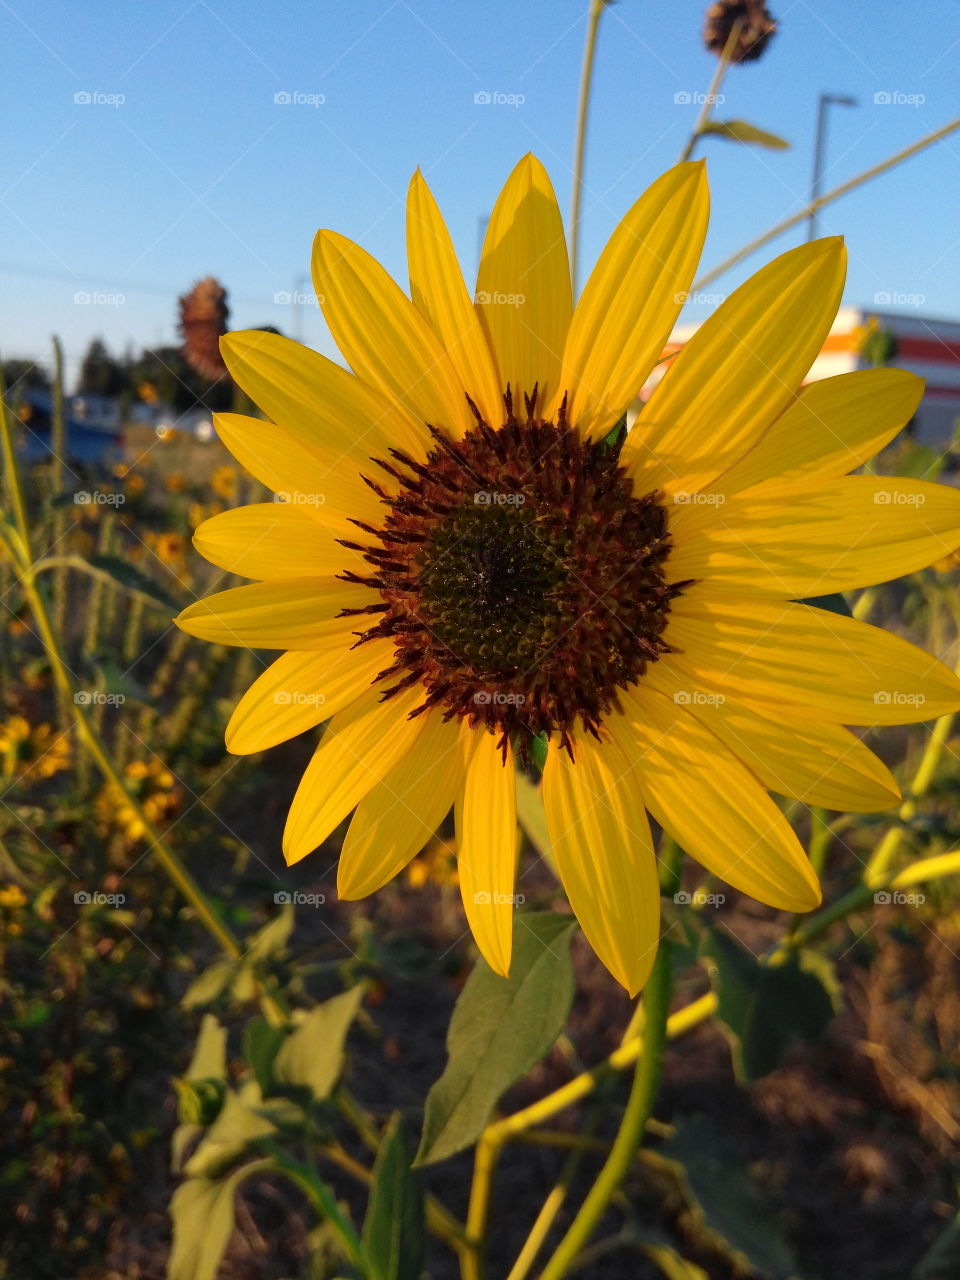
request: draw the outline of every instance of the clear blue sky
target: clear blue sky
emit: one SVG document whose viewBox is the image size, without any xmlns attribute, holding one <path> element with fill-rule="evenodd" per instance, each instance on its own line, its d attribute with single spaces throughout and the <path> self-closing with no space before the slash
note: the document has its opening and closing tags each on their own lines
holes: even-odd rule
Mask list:
<svg viewBox="0 0 960 1280">
<path fill-rule="evenodd" d="M 453 2 L 449 0 L 234 0 L 158 0 L 134 4 L 100 0 L 3 0 L 0 10 L 4 102 L 0 191 L 0 348 L 7 356 L 45 354 L 50 334 L 61 334 L 72 366 L 96 333 L 116 348 L 174 340 L 176 296 L 202 275 L 215 274 L 231 291 L 234 328 L 270 323 L 291 332 L 291 308 L 273 301 L 308 270 L 311 238 L 319 226 L 332 226 L 367 246 L 405 283 L 403 198 L 410 172 L 420 164 L 442 204 L 470 277 L 476 266 L 479 222 L 518 156 L 532 149 L 549 168 L 565 211 L 569 200 L 571 147 L 587 0 Z M 785 0 L 771 5 L 781 32 L 761 62 L 732 69 L 717 116 L 744 118 L 791 139 L 791 152 L 773 152 L 714 141 L 707 147 L 714 214 L 703 263 L 707 267 L 803 203 L 809 188 L 817 94 L 825 90 L 856 96 L 859 107 L 833 109 L 825 184 L 833 186 L 960 113 L 960 5 L 951 0 L 904 6 L 894 0 Z M 648 183 L 675 160 L 698 109 L 674 98 L 705 91 L 715 63 L 699 41 L 704 5 L 697 0 L 620 0 L 605 13 L 600 35 L 584 207 L 583 262 L 592 261 L 617 219 Z M 852 259 L 845 301 L 869 306 L 878 291 L 922 295 L 924 314 L 960 315 L 960 137 L 959 133 L 825 212 L 821 231 L 845 235 Z M 714 286 L 724 293 L 770 256 L 803 238 L 801 227 Z M 305 309 L 304 337 L 331 353 L 319 311 Z M 482 91 L 523 98 L 519 105 L 474 102 Z M 276 105 L 277 93 L 325 100 Z M 906 99 L 877 104 L 878 92 Z"/>
</svg>

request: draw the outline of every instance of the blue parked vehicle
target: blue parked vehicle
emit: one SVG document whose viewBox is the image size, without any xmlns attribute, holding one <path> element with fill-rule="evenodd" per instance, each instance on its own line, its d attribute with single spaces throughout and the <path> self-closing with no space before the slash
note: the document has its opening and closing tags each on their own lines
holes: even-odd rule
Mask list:
<svg viewBox="0 0 960 1280">
<path fill-rule="evenodd" d="M 77 395 L 65 398 L 66 430 L 66 462 L 70 464 L 91 465 L 109 465 L 122 459 L 123 439 L 117 401 L 112 397 L 85 395 Z M 50 458 L 52 450 L 52 425 L 53 403 L 52 393 L 44 389 L 32 389 L 18 396 L 13 414 L 22 425 L 20 451 L 28 464 L 42 463 Z"/>
</svg>

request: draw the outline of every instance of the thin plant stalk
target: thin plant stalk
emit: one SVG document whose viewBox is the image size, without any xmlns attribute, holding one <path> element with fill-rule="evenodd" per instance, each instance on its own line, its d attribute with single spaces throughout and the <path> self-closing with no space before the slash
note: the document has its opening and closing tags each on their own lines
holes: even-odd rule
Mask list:
<svg viewBox="0 0 960 1280">
<path fill-rule="evenodd" d="M 579 1255 L 593 1235 L 614 1195 L 621 1185 L 632 1163 L 652 1110 L 659 1085 L 667 1033 L 667 1020 L 672 986 L 670 945 L 662 942 L 643 999 L 645 1015 L 643 1054 L 638 1060 L 624 1116 L 609 1156 L 568 1231 L 541 1274 L 541 1280 L 562 1280 L 574 1265 Z"/>
<path fill-rule="evenodd" d="M 581 74 L 576 124 L 571 202 L 570 233 L 570 260 L 572 284 L 575 294 L 577 289 L 578 252 L 585 152 L 589 110 L 597 38 L 601 15 L 609 0 L 590 0 L 587 29 Z"/>
<path fill-rule="evenodd" d="M 719 59 L 711 82 L 690 136 L 678 159 L 680 163 L 690 160 L 698 142 L 712 116 L 721 85 L 730 66 L 743 23 L 741 19 L 737 19 L 733 24 Z"/>
<path fill-rule="evenodd" d="M 700 291 L 752 254 L 793 227 L 805 221 L 811 214 L 831 203 L 909 158 L 960 129 L 960 117 L 891 156 L 886 160 L 866 170 L 809 203 L 798 212 L 776 224 L 694 282 L 691 288 L 691 293 Z"/>
</svg>

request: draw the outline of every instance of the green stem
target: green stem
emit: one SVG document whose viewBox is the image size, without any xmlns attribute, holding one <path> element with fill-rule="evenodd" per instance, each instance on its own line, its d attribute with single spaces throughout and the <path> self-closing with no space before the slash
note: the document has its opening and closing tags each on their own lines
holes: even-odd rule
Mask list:
<svg viewBox="0 0 960 1280">
<path fill-rule="evenodd" d="M 732 26 L 698 116 L 690 136 L 679 158 L 680 163 L 690 160 L 697 144 L 711 118 L 721 84 L 730 65 L 743 24 L 742 19 L 737 19 Z"/>
<path fill-rule="evenodd" d="M 638 1060 L 624 1117 L 609 1156 L 574 1221 L 540 1276 L 542 1280 L 559 1280 L 566 1275 L 593 1234 L 614 1195 L 628 1172 L 642 1138 L 658 1089 L 666 1040 L 666 1027 L 671 991 L 671 961 L 669 944 L 661 943 L 656 962 L 644 995 L 646 1014 L 644 1033 L 644 1052 Z"/>
<path fill-rule="evenodd" d="M 571 201 L 570 240 L 570 262 L 573 288 L 576 295 L 582 183 L 591 86 L 594 66 L 597 36 L 601 15 L 609 0 L 590 0 L 588 23 L 581 74 L 574 151 L 574 161 Z"/>
</svg>

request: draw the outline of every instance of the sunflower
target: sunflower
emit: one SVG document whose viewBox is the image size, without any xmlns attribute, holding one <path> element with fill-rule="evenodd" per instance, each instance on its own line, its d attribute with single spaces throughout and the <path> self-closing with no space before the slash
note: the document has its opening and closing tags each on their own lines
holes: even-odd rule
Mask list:
<svg viewBox="0 0 960 1280">
<path fill-rule="evenodd" d="M 220 414 L 217 431 L 238 462 L 283 500 L 226 511 L 198 527 L 195 545 L 216 566 L 258 580 L 193 603 L 177 620 L 189 634 L 222 643 L 285 651 L 240 700 L 226 731 L 231 752 L 255 752 L 329 721 L 295 795 L 283 838 L 287 861 L 302 860 L 352 814 L 339 857 L 338 890 L 344 900 L 369 895 L 403 870 L 454 808 L 462 902 L 480 950 L 497 973 L 509 972 L 517 863 L 516 770 L 545 747 L 543 793 L 553 861 L 573 910 L 600 959 L 632 994 L 645 983 L 658 944 L 660 887 L 648 814 L 711 873 L 776 909 L 808 911 L 821 897 L 810 863 L 770 791 L 836 810 L 881 810 L 897 802 L 898 787 L 888 770 L 847 727 L 929 719 L 960 706 L 960 680 L 928 654 L 887 632 L 802 602 L 921 568 L 960 544 L 960 495 L 920 481 L 847 475 L 892 438 L 915 410 L 923 384 L 907 372 L 875 368 L 800 387 L 831 326 L 844 284 L 844 246 L 832 237 L 783 254 L 732 294 L 681 350 L 622 443 L 616 426 L 662 352 L 692 279 L 707 225 L 708 191 L 701 163 L 682 164 L 658 179 L 621 220 L 574 307 L 562 219 L 545 169 L 528 155 L 510 175 L 489 220 L 474 300 L 469 297 L 445 223 L 420 172 L 412 178 L 407 208 L 410 296 L 358 245 L 331 231 L 317 233 L 312 269 L 327 323 L 352 372 L 278 334 L 235 332 L 222 342 L 230 373 L 272 421 Z"/>
</svg>

